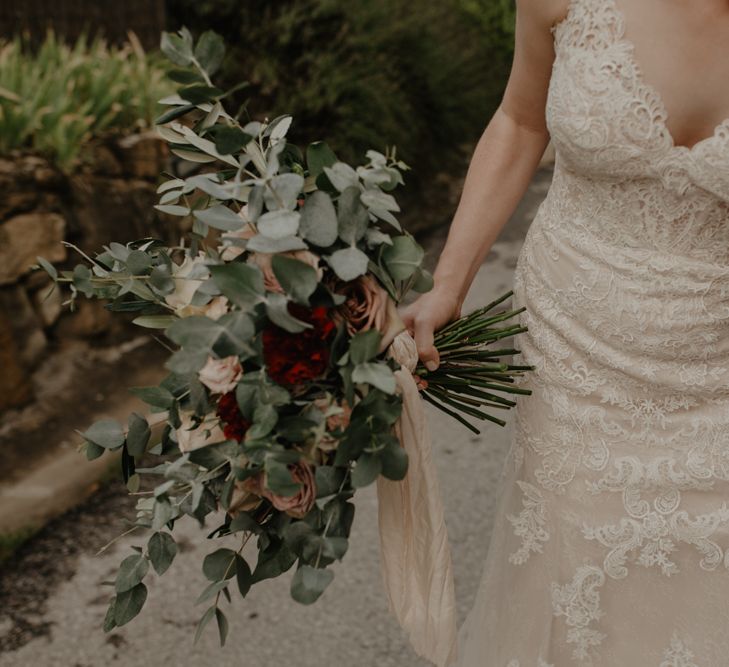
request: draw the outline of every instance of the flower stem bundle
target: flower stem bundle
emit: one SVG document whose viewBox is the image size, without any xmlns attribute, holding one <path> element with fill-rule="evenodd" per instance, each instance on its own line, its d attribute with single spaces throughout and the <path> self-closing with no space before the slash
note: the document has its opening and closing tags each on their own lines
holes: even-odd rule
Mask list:
<svg viewBox="0 0 729 667">
<path fill-rule="evenodd" d="M 526 309 L 494 311 L 497 307 L 514 294 L 510 291 L 491 303 L 443 327 L 435 334 L 434 343 L 439 352 L 441 363 L 435 371 L 430 371 L 420 364 L 416 367 L 415 374 L 420 378 L 423 398 L 476 433 L 481 432 L 464 417 L 468 416 L 505 426 L 506 421 L 492 414 L 489 410 L 507 410 L 515 406 L 516 402 L 503 395 L 530 395 L 531 391 L 518 386 L 517 380 L 533 367 L 504 362 L 501 358 L 517 354 L 519 350 L 512 348 L 490 349 L 495 343 L 526 331 L 526 327 L 519 324 L 504 324 L 522 314 Z"/>
</svg>

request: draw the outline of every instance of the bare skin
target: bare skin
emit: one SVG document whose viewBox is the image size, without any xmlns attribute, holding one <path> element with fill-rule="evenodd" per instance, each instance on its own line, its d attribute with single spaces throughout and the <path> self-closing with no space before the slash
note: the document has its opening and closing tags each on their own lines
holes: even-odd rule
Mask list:
<svg viewBox="0 0 729 667">
<path fill-rule="evenodd" d="M 545 114 L 548 87 L 555 55 L 551 27 L 562 20 L 568 12 L 568 0 L 517 0 L 515 54 L 509 79 L 501 103 L 478 142 L 470 163 L 460 201 L 449 230 L 448 238 L 434 274 L 434 288 L 403 309 L 401 314 L 408 329 L 414 336 L 420 359 L 432 370 L 440 363 L 433 342 L 433 332 L 461 315 L 462 304 L 480 265 L 528 187 L 549 140 Z M 657 90 L 668 112 L 667 124 L 675 144 L 690 146 L 712 135 L 716 126 L 729 117 L 729 6 L 729 0 L 615 0 L 626 21 L 626 38 L 634 44 L 634 54 L 646 82 Z"/>
</svg>

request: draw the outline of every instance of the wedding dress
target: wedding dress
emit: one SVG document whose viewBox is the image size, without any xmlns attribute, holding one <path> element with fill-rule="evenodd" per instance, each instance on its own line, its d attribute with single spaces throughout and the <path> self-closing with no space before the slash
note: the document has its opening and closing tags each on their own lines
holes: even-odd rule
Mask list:
<svg viewBox="0 0 729 667">
<path fill-rule="evenodd" d="M 625 15 L 614 0 L 571 0 L 567 16 L 552 28 L 556 54 L 547 102 L 547 125 L 557 152 L 553 183 L 529 230 L 516 267 L 514 305 L 528 308 L 521 318 L 530 330 L 516 338 L 524 362 L 537 368 L 519 382 L 534 392 L 517 400 L 514 437 L 501 477 L 500 504 L 476 601 L 460 631 L 458 667 L 729 667 L 729 117 L 692 148 L 676 144 L 667 126 L 667 112 L 659 92 L 645 80 L 625 31 Z"/>
</svg>

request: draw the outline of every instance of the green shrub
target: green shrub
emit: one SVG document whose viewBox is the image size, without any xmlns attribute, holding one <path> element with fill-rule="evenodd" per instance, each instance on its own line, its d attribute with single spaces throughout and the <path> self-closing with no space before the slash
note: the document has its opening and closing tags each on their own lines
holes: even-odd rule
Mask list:
<svg viewBox="0 0 729 667">
<path fill-rule="evenodd" d="M 510 60 L 513 55 L 515 21 L 516 15 L 515 0 L 460 0 L 463 10 L 478 22 L 486 39 L 492 47 L 495 53 L 499 54 L 503 59 Z"/>
<path fill-rule="evenodd" d="M 243 3 L 236 0 L 167 0 L 168 16 L 174 19 L 174 29 L 184 24 L 196 33 L 209 28 L 221 33 L 232 49 L 223 69 L 223 83 L 227 86 L 247 77 L 251 85 L 245 92 L 248 114 L 255 119 L 290 112 L 296 119 L 291 138 L 300 145 L 326 136 L 342 159 L 357 161 L 369 146 L 397 145 L 398 156 L 415 168 L 413 174 L 424 178 L 457 153 L 452 146 L 471 141 L 482 131 L 501 97 L 506 71 L 502 44 L 493 44 L 459 0 L 421 1 L 403 0 L 351 0 L 346 3 L 336 0 L 253 0 Z"/>
<path fill-rule="evenodd" d="M 33 52 L 24 39 L 17 37 L 11 41 L 0 41 L 0 153 L 5 154 L 16 149 L 27 149 L 47 155 L 66 171 L 72 169 L 78 162 L 81 149 L 90 139 L 111 132 L 126 132 L 152 124 L 157 109 L 157 100 L 170 92 L 172 87 L 166 78 L 166 66 L 158 55 L 146 55 L 134 37 L 124 48 L 110 48 L 100 39 L 89 42 L 82 37 L 72 46 L 66 46 L 50 32 L 37 52 Z"/>
</svg>

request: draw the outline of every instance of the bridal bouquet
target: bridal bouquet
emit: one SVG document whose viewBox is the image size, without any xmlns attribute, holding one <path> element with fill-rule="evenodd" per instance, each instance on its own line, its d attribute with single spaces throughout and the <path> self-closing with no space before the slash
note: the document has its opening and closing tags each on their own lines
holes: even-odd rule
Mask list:
<svg viewBox="0 0 729 667">
<path fill-rule="evenodd" d="M 125 424 L 112 420 L 98 421 L 82 434 L 89 460 L 120 449 L 127 487 L 138 497 L 135 529 L 149 529 L 151 536 L 120 563 L 104 630 L 127 624 L 145 605 L 150 567 L 160 576 L 170 568 L 178 549 L 172 535 L 177 520 L 186 515 L 202 523 L 209 516 L 220 522 L 207 537 L 240 536 L 239 547 L 218 547 L 204 558 L 201 569 L 209 582 L 196 601 L 206 605 L 196 636 L 215 617 L 223 643 L 228 629 L 220 601 L 235 588 L 245 597 L 252 585 L 296 567 L 291 583 L 292 598 L 307 605 L 316 601 L 334 577 L 329 565 L 345 555 L 354 515 L 353 493 L 381 476 L 397 481 L 407 474 L 408 458 L 393 430 L 401 411 L 392 344 L 406 333 L 395 307 L 410 290 L 427 291 L 433 280 L 422 266 L 423 250 L 397 221 L 398 204 L 392 194 L 407 167 L 394 154 L 368 151 L 366 164 L 355 168 L 338 160 L 325 143 L 314 143 L 302 152 L 286 140 L 292 117 L 242 124 L 222 106 L 227 94 L 215 87 L 210 78 L 222 60 L 223 44 L 214 33 L 204 33 L 195 45 L 188 31 L 163 35 L 162 49 L 178 67 L 170 76 L 182 84 L 176 96 L 161 100 L 170 109 L 158 119 L 159 132 L 176 156 L 200 165 L 200 173 L 160 184 L 158 211 L 192 221 L 184 243 L 172 248 L 155 239 L 110 245 L 72 270 L 59 273 L 42 258 L 38 263 L 70 292 L 70 306 L 79 295 L 107 300 L 109 310 L 135 314 L 136 325 L 162 331 L 168 374 L 159 385 L 130 390 L 149 406 L 150 419 L 134 412 Z M 482 408 L 509 409 L 514 403 L 500 394 L 521 391 L 512 382 L 527 368 L 500 363 L 499 356 L 516 350 L 486 350 L 489 344 L 524 329 L 500 324 L 522 311 L 491 312 L 505 298 L 443 329 L 437 336 L 443 363 L 436 372 L 415 369 L 425 397 L 473 428 L 462 415 L 501 421 Z M 257 562 L 249 563 L 241 552 L 250 538 L 257 540 Z"/>
</svg>

